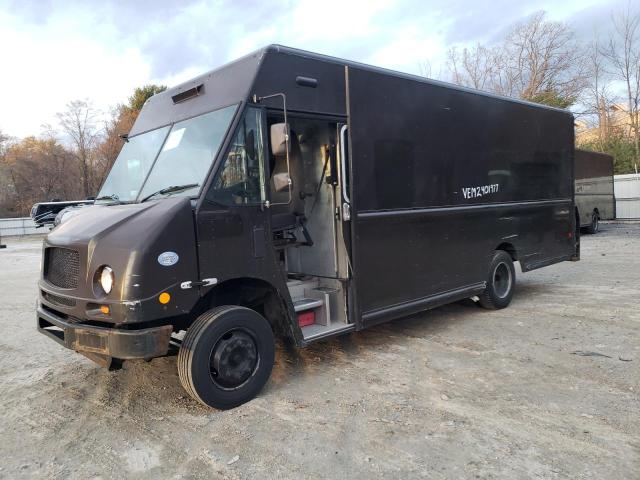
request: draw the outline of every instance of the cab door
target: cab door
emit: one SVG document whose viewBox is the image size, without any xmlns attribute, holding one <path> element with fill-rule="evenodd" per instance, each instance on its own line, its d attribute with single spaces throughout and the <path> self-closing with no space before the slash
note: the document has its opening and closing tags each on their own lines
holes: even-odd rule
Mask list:
<svg viewBox="0 0 640 480">
<path fill-rule="evenodd" d="M 268 278 L 273 271 L 274 260 L 267 241 L 270 237 L 268 215 L 264 207 L 265 197 L 265 121 L 263 109 L 249 106 L 238 124 L 209 189 L 198 211 L 196 219 L 200 275 L 201 280 L 209 279 L 205 283 L 220 283 L 227 279 L 241 277 Z"/>
</svg>

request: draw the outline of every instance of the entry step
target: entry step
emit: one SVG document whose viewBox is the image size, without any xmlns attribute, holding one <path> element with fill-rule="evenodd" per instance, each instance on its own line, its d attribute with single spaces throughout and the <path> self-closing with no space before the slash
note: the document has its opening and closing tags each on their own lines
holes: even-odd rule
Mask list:
<svg viewBox="0 0 640 480">
<path fill-rule="evenodd" d="M 311 342 L 341 333 L 347 333 L 355 329 L 355 324 L 342 324 L 322 325 L 314 324 L 312 325 L 302 327 L 302 331 L 305 342 Z"/>
<path fill-rule="evenodd" d="M 323 301 L 319 299 L 303 298 L 304 299 L 297 300 L 293 302 L 295 312 L 300 312 L 320 307 L 324 305 Z"/>
<path fill-rule="evenodd" d="M 294 302 L 308 297 L 307 291 L 314 289 L 318 287 L 319 283 L 318 279 L 307 279 L 303 280 L 291 280 L 287 282 L 287 284 L 291 297 Z"/>
</svg>

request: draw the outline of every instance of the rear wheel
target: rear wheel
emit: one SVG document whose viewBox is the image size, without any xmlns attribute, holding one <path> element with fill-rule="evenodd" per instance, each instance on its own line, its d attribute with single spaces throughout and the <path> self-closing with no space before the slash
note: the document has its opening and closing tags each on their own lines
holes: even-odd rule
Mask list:
<svg viewBox="0 0 640 480">
<path fill-rule="evenodd" d="M 597 212 L 593 211 L 592 213 L 591 222 L 589 226 L 587 228 L 588 233 L 592 234 L 596 234 L 599 230 L 599 217 Z"/>
<path fill-rule="evenodd" d="M 213 309 L 201 315 L 188 330 L 180 349 L 177 362 L 180 381 L 187 392 L 195 399 L 208 406 L 221 409 L 229 409 L 249 401 L 259 393 L 269 378 L 273 366 L 275 354 L 274 336 L 270 325 L 266 319 L 256 312 L 247 308 L 235 306 L 221 306 Z"/>
<path fill-rule="evenodd" d="M 479 304 L 483 307 L 489 309 L 501 309 L 507 307 L 512 299 L 515 287 L 515 269 L 510 255 L 506 252 L 498 249 L 494 254 L 490 266 L 486 289 L 479 297 Z"/>
</svg>

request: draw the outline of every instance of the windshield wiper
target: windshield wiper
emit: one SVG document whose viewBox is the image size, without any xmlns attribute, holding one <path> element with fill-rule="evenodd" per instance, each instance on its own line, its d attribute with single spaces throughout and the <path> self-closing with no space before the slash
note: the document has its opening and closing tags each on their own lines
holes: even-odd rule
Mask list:
<svg viewBox="0 0 640 480">
<path fill-rule="evenodd" d="M 191 183 L 193 184 L 188 184 L 172 186 L 167 187 L 157 191 L 143 198 L 140 202 L 140 204 L 158 195 L 173 193 L 180 191 L 186 190 L 192 188 L 197 187 L 201 184 L 195 183 Z"/>
<path fill-rule="evenodd" d="M 114 194 L 110 194 L 108 195 L 104 195 L 97 198 L 93 201 L 106 200 L 111 200 L 121 203 L 119 199 L 118 195 Z"/>
</svg>

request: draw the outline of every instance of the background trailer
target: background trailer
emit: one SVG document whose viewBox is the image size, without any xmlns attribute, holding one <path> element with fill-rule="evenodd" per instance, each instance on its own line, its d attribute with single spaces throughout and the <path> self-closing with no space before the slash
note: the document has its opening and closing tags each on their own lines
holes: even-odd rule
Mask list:
<svg viewBox="0 0 640 480">
<path fill-rule="evenodd" d="M 615 206 L 613 164 L 613 157 L 609 155 L 585 150 L 576 149 L 575 156 L 575 201 L 579 219 L 580 227 L 584 227 L 591 233 L 596 233 L 599 228 L 599 220 L 610 220 L 616 218 Z"/>
</svg>

